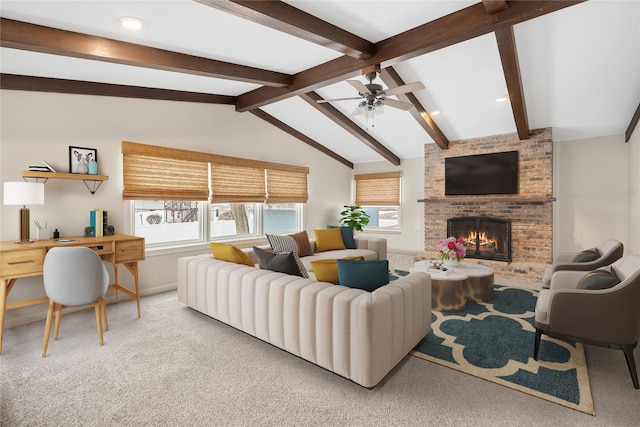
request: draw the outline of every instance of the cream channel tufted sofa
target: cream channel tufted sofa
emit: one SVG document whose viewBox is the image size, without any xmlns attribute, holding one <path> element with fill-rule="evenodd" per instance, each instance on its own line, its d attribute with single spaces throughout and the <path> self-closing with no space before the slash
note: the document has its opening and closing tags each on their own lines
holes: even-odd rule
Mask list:
<svg viewBox="0 0 640 427">
<path fill-rule="evenodd" d="M 423 272 L 412 273 L 370 292 L 219 260 L 208 254 L 181 258 L 178 263 L 178 299 L 187 306 L 368 388 L 376 386 L 415 346 L 431 330 L 431 280 L 429 275 Z"/>
</svg>

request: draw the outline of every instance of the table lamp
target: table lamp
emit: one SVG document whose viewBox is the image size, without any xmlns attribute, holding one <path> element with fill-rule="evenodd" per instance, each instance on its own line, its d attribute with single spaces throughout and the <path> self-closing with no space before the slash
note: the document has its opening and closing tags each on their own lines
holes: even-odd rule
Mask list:
<svg viewBox="0 0 640 427">
<path fill-rule="evenodd" d="M 23 205 L 19 212 L 19 217 L 20 229 L 19 233 L 20 239 L 15 243 L 27 243 L 31 242 L 30 237 L 30 212 L 26 205 L 31 205 L 44 204 L 44 183 L 26 182 L 4 182 L 4 205 Z"/>
</svg>

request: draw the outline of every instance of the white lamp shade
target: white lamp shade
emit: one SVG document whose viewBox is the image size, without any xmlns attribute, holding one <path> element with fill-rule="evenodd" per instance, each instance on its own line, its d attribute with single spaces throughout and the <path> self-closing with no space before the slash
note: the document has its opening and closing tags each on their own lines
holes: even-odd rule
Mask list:
<svg viewBox="0 0 640 427">
<path fill-rule="evenodd" d="M 4 182 L 4 205 L 35 205 L 44 204 L 44 183 L 26 182 Z"/>
</svg>

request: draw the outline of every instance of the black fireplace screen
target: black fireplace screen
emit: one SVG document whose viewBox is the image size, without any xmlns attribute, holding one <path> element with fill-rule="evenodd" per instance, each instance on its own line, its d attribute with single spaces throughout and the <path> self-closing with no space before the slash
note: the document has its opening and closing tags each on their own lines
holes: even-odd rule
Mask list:
<svg viewBox="0 0 640 427">
<path fill-rule="evenodd" d="M 472 258 L 505 261 L 511 262 L 511 221 L 485 217 L 459 217 L 447 219 L 447 236 L 459 237 L 463 239 L 465 245 L 467 258 Z"/>
</svg>

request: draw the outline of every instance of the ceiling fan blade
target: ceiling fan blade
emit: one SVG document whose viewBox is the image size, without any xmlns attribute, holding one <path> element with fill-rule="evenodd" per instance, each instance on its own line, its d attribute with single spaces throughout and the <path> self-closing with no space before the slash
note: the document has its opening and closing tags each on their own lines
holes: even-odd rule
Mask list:
<svg viewBox="0 0 640 427">
<path fill-rule="evenodd" d="M 359 93 L 372 94 L 370 91 L 361 81 L 357 80 L 347 80 L 346 82 L 352 85 Z"/>
<path fill-rule="evenodd" d="M 405 111 L 410 109 L 415 106 L 413 104 L 400 101 L 393 99 L 386 98 L 384 101 L 384 105 L 387 106 L 400 109 Z"/>
<path fill-rule="evenodd" d="M 359 100 L 363 98 L 359 97 L 349 97 L 347 98 L 328 99 L 326 99 L 318 100 L 317 103 L 326 103 L 335 101 L 354 100 Z"/>
<path fill-rule="evenodd" d="M 425 89 L 424 85 L 420 82 L 414 82 L 412 83 L 384 90 L 382 93 L 388 96 L 394 96 L 392 95 L 402 94 L 410 92 L 413 92 Z"/>
</svg>

